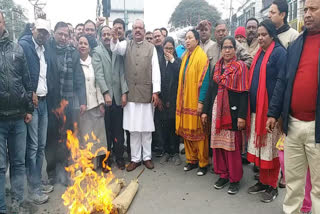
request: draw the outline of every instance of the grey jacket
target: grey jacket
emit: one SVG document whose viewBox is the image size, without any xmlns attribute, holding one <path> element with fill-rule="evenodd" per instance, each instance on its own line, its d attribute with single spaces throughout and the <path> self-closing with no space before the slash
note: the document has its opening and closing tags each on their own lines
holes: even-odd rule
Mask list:
<svg viewBox="0 0 320 214">
<path fill-rule="evenodd" d="M 94 68 L 96 80 L 103 94 L 109 93 L 110 97 L 115 100 L 117 106 L 121 106 L 121 96 L 126 93 L 128 93 L 128 88 L 127 83 L 125 79 L 124 72 L 124 60 L 122 56 L 113 54 L 111 58 L 107 50 L 103 45 L 98 45 L 93 51 L 92 60 L 92 64 Z"/>
</svg>

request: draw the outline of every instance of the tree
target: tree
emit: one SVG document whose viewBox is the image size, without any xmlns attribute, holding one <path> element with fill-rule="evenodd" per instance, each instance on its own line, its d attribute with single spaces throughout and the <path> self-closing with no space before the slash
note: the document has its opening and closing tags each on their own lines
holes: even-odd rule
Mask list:
<svg viewBox="0 0 320 214">
<path fill-rule="evenodd" d="M 0 0 L 0 9 L 3 13 L 5 17 L 6 27 L 7 30 L 9 31 L 10 37 L 13 40 L 18 38 L 23 31 L 25 27 L 27 21 L 27 17 L 23 14 L 25 14 L 26 10 L 21 7 L 22 6 L 15 4 L 16 3 L 12 0 Z"/>
<path fill-rule="evenodd" d="M 214 6 L 209 5 L 207 1 L 203 0 L 182 0 L 176 8 L 171 17 L 169 21 L 174 27 L 196 26 L 199 22 L 201 20 L 207 19 L 208 20 L 213 24 L 213 27 L 215 25 L 217 21 L 221 19 L 221 15 Z"/>
</svg>

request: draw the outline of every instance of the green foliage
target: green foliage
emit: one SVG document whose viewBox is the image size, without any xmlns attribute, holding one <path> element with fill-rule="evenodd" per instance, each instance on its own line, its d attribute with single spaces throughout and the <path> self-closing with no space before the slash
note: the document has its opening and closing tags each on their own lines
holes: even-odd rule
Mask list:
<svg viewBox="0 0 320 214">
<path fill-rule="evenodd" d="M 6 29 L 9 31 L 10 37 L 12 40 L 14 35 L 15 35 L 16 40 L 18 38 L 23 31 L 25 27 L 27 21 L 27 17 L 24 15 L 26 11 L 21 6 L 16 4 L 13 0 L 0 0 L 0 10 L 4 13 L 6 25 Z M 14 33 L 13 35 L 13 28 L 14 29 Z"/>
<path fill-rule="evenodd" d="M 221 19 L 221 15 L 214 6 L 209 5 L 207 1 L 203 0 L 182 0 L 176 8 L 171 17 L 169 21 L 174 27 L 196 26 L 197 25 L 199 21 L 206 19 L 210 21 L 214 27 L 217 21 Z"/>
</svg>

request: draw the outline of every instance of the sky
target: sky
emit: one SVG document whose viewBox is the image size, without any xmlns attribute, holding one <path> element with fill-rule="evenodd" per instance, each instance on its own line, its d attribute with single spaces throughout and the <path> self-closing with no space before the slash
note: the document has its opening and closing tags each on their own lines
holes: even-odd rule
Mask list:
<svg viewBox="0 0 320 214">
<path fill-rule="evenodd" d="M 47 18 L 51 20 L 52 28 L 59 21 L 69 22 L 75 25 L 88 19 L 94 20 L 96 15 L 96 0 L 41 0 L 47 2 L 47 5 L 44 10 L 47 14 Z M 144 20 L 146 25 L 146 29 L 149 30 L 160 27 L 167 26 L 172 13 L 181 0 L 144 0 Z M 229 13 L 228 10 L 231 0 L 206 0 L 211 4 L 216 6 L 219 11 L 223 14 L 223 18 L 227 18 Z M 33 14 L 33 8 L 28 0 L 13 0 L 17 3 L 21 5 L 29 11 L 27 15 L 30 21 L 34 21 Z M 246 0 L 233 0 L 235 9 L 242 4 L 240 3 Z"/>
</svg>

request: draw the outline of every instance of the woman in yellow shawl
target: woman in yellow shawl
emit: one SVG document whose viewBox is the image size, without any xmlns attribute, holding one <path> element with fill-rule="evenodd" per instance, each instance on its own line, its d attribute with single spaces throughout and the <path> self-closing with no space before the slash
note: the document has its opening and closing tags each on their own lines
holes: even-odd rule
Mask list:
<svg viewBox="0 0 320 214">
<path fill-rule="evenodd" d="M 200 116 L 203 108 L 203 103 L 209 84 L 209 62 L 205 53 L 199 45 L 200 38 L 199 33 L 195 30 L 191 30 L 187 32 L 185 40 L 187 50 L 182 59 L 182 63 L 180 68 L 179 83 L 177 94 L 176 119 L 176 133 L 184 138 L 185 152 L 187 161 L 187 165 L 184 167 L 184 171 L 189 171 L 198 167 L 199 167 L 197 175 L 201 176 L 206 174 L 208 162 L 208 140 L 207 133 L 202 125 Z"/>
</svg>

